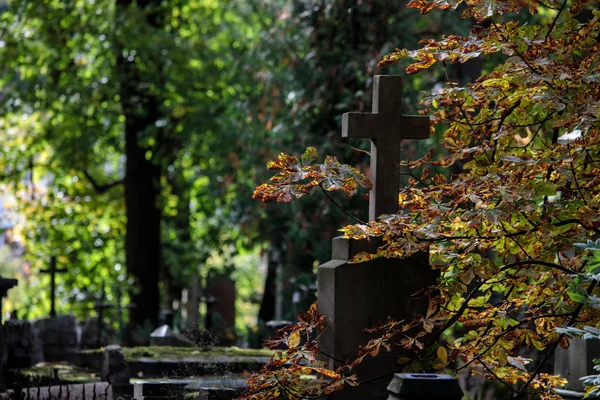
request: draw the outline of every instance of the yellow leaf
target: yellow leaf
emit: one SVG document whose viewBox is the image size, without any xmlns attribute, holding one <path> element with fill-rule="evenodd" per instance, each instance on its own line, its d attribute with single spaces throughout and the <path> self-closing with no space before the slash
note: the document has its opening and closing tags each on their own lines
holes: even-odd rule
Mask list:
<svg viewBox="0 0 600 400">
<path fill-rule="evenodd" d="M 445 348 L 440 346 L 437 350 L 437 354 L 438 358 L 444 363 L 445 366 L 448 362 L 448 357 L 447 352 Z"/>
<path fill-rule="evenodd" d="M 408 363 L 411 359 L 408 357 L 402 357 L 397 360 L 398 365 L 399 364 L 404 364 Z"/>
<path fill-rule="evenodd" d="M 289 348 L 293 348 L 297 347 L 300 343 L 301 339 L 301 336 L 299 331 L 294 331 L 290 336 L 288 340 L 288 346 Z"/>
<path fill-rule="evenodd" d="M 321 374 L 330 378 L 335 379 L 339 379 L 340 377 L 341 376 L 337 373 L 328 369 L 324 368 L 314 367 L 310 367 L 313 371 Z"/>
</svg>

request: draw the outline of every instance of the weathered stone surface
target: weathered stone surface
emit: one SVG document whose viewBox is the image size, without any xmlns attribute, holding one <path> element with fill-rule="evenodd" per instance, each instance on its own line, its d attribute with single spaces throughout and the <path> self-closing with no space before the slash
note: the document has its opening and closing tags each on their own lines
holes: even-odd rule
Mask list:
<svg viewBox="0 0 600 400">
<path fill-rule="evenodd" d="M 101 378 L 111 384 L 115 398 L 129 396 L 133 395 L 133 385 L 129 383 L 132 376 L 131 369 L 126 361 L 121 347 L 117 345 L 109 345 L 105 347 L 102 369 L 101 372 Z"/>
<path fill-rule="evenodd" d="M 433 283 L 439 274 L 428 267 L 428 253 L 419 254 L 405 259 L 389 259 L 381 258 L 365 263 L 349 263 L 348 261 L 357 252 L 364 249 L 364 243 L 344 239 L 340 237 L 333 240 L 333 257 L 339 257 L 319 267 L 318 278 L 318 311 L 326 316 L 326 329 L 320 337 L 320 346 L 324 353 L 333 357 L 324 359 L 333 370 L 341 364 L 335 360 L 351 360 L 357 357 L 357 353 L 360 345 L 364 345 L 374 336 L 364 332 L 364 329 L 374 327 L 380 322 L 386 321 L 389 316 L 397 320 L 410 320 L 418 313 L 425 313 L 427 304 L 426 299 L 411 297 L 416 291 Z M 332 397 L 343 399 L 383 399 L 387 397 L 386 382 L 379 385 L 361 385 L 356 388 L 352 388 Z M 372 378 L 393 370 L 397 366 L 395 357 L 381 357 L 377 360 L 358 366 L 357 371 L 361 380 Z"/>
<path fill-rule="evenodd" d="M 122 350 L 119 345 L 107 345 L 104 350 L 104 355 L 101 373 L 101 378 L 112 383 L 129 383 L 129 379 L 131 378 L 131 371 L 126 361 Z"/>
<path fill-rule="evenodd" d="M 371 138 L 371 149 L 370 176 L 373 186 L 370 192 L 369 207 L 369 220 L 373 220 L 382 214 L 392 214 L 398 212 L 399 167 L 401 144 L 401 139 L 427 139 L 429 135 L 429 116 L 401 116 L 402 100 L 402 78 L 398 76 L 382 76 L 374 76 L 373 87 L 373 98 L 372 113 L 358 112 L 351 112 L 343 114 L 342 121 L 342 137 L 355 138 Z"/>
<path fill-rule="evenodd" d="M 593 368 L 595 364 L 592 360 L 600 358 L 600 340 L 594 339 L 583 340 L 585 339 L 571 338 L 569 348 L 566 349 L 558 348 L 555 353 L 554 358 L 554 372 L 568 380 L 568 384 L 563 388 L 568 390 L 580 392 L 585 392 L 583 382 L 579 379 L 584 376 L 599 374 Z"/>
<path fill-rule="evenodd" d="M 79 332 L 76 319 L 73 315 L 65 315 L 52 318 L 46 318 L 35 321 L 33 325 L 38 330 L 43 349 L 44 357 L 44 361 L 73 361 L 79 348 Z"/>
<path fill-rule="evenodd" d="M 24 368 L 29 367 L 38 363 L 44 361 L 42 346 L 39 336 L 39 331 L 35 329 L 30 321 L 16 320 L 9 320 L 4 323 L 3 329 L 5 333 L 7 345 L 7 368 Z"/>
</svg>

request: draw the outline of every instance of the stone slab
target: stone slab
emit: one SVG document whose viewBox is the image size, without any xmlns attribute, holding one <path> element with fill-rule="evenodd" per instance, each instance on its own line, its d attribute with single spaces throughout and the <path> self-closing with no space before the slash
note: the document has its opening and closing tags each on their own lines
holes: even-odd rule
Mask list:
<svg viewBox="0 0 600 400">
<path fill-rule="evenodd" d="M 600 358 L 600 340 L 594 339 L 590 339 L 586 340 L 577 338 L 571 338 L 569 348 L 565 349 L 559 348 L 556 351 L 554 357 L 554 373 L 559 374 L 564 378 L 568 380 L 568 384 L 563 388 L 572 391 L 585 392 L 583 382 L 579 379 L 584 376 L 598 374 L 599 372 L 594 370 L 594 364 L 593 360 Z"/>
<path fill-rule="evenodd" d="M 412 320 L 416 313 L 425 314 L 428 299 L 411 297 L 417 290 L 435 283 L 438 273 L 428 267 L 428 254 L 424 253 L 405 259 L 390 259 L 380 258 L 364 263 L 351 263 L 347 261 L 362 248 L 372 245 L 336 238 L 334 240 L 333 257 L 331 261 L 320 266 L 318 272 L 318 311 L 326 317 L 326 329 L 320 339 L 321 349 L 325 355 L 323 358 L 333 370 L 343 363 L 335 360 L 352 360 L 357 357 L 359 346 L 364 345 L 375 336 L 365 333 L 364 329 L 375 327 L 380 322 L 385 322 L 389 316 L 397 320 Z M 376 360 L 368 359 L 356 369 L 361 381 L 389 374 L 388 380 L 377 379 L 378 384 L 362 385 L 329 397 L 344 399 L 385 399 L 387 395 L 386 387 L 392 377 L 391 373 L 397 365 L 398 354 L 381 353 Z"/>
</svg>

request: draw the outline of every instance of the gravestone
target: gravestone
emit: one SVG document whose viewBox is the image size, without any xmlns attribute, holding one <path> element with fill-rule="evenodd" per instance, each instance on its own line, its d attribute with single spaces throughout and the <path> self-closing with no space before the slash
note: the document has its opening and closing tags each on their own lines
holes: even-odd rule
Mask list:
<svg viewBox="0 0 600 400">
<path fill-rule="evenodd" d="M 26 368 L 34 365 L 40 362 L 44 361 L 43 356 L 42 345 L 39 336 L 38 330 L 34 328 L 30 321 L 18 320 L 9 320 L 5 322 L 3 327 L 7 345 L 7 365 L 11 368 Z"/>
<path fill-rule="evenodd" d="M 207 281 L 209 297 L 208 295 L 207 307 L 206 326 L 218 339 L 218 345 L 223 346 L 229 346 L 234 344 L 236 338 L 235 331 L 235 321 L 236 311 L 235 307 L 236 291 L 236 284 L 227 274 L 211 275 Z"/>
<path fill-rule="evenodd" d="M 8 359 L 7 344 L 6 337 L 2 323 L 2 299 L 7 296 L 7 291 L 18 284 L 18 282 L 16 279 L 6 278 L 0 277 L 0 391 L 4 391 L 5 388 L 3 376 L 3 366 L 7 363 Z"/>
<path fill-rule="evenodd" d="M 88 318 L 81 324 L 81 340 L 80 345 L 81 349 L 93 349 L 103 347 L 114 342 L 116 338 L 116 331 L 112 326 L 96 316 Z"/>
<path fill-rule="evenodd" d="M 199 307 L 201 299 L 201 293 L 200 276 L 194 275 L 191 279 L 191 283 L 190 287 L 182 290 L 182 303 L 181 307 L 182 317 L 182 328 L 189 328 L 193 329 L 198 327 L 199 319 Z"/>
<path fill-rule="evenodd" d="M 39 330 L 40 339 L 42 343 L 44 356 L 44 360 L 48 362 L 61 361 L 66 361 L 70 362 L 75 360 L 77 352 L 79 349 L 79 331 L 77 321 L 74 315 L 64 315 L 51 318 L 47 318 L 36 320 L 33 324 L 34 328 Z"/>
<path fill-rule="evenodd" d="M 594 359 L 600 358 L 600 340 L 596 339 L 590 339 L 570 338 L 568 349 L 557 348 L 554 355 L 554 373 L 559 374 L 568 381 L 566 386 L 556 391 L 564 398 L 582 398 L 585 393 L 585 388 L 583 382 L 580 378 L 590 375 L 596 375 L 600 373 L 594 369 Z M 588 397 L 591 398 L 599 398 L 597 397 Z"/>
<path fill-rule="evenodd" d="M 131 369 L 126 361 L 121 347 L 117 345 L 107 345 L 104 350 L 104 355 L 101 373 L 101 378 L 111 384 L 114 398 L 126 398 L 130 398 L 133 393 L 133 386 L 130 382 L 130 378 L 132 377 Z"/>
<path fill-rule="evenodd" d="M 457 379 L 449 375 L 441 374 L 405 373 L 407 374 L 395 374 L 387 389 L 389 393 L 388 400 L 436 400 L 440 399 L 449 400 L 461 400 L 463 397 L 463 393 L 460 387 Z"/>
<path fill-rule="evenodd" d="M 195 347 L 191 340 L 184 336 L 178 333 L 173 331 L 168 325 L 162 325 L 154 330 L 150 335 L 150 346 L 163 346 L 186 347 Z"/>
<path fill-rule="evenodd" d="M 323 333 L 319 341 L 321 349 L 330 368 L 336 369 L 342 361 L 355 359 L 360 345 L 365 345 L 372 336 L 364 332 L 364 329 L 374 327 L 381 321 L 386 321 L 389 316 L 397 320 L 411 320 L 418 313 L 424 314 L 427 305 L 425 299 L 410 297 L 416 292 L 435 283 L 439 273 L 429 268 L 428 253 L 422 253 L 403 259 L 390 259 L 380 258 L 364 263 L 350 263 L 353 256 L 362 251 L 376 252 L 377 240 L 365 241 L 354 241 L 339 237 L 333 239 L 332 260 L 320 266 L 318 270 L 318 311 L 325 315 L 327 328 Z M 401 139 L 426 139 L 429 135 L 429 118 L 425 116 L 404 116 L 400 113 L 402 102 L 402 82 L 399 76 L 375 76 L 373 88 L 373 113 L 345 113 L 342 119 L 342 137 L 371 139 L 371 162 L 370 177 L 373 184 L 369 200 L 369 219 L 373 220 L 383 214 L 393 214 L 399 211 L 398 197 L 400 181 L 399 176 Z M 361 382 L 395 371 L 397 357 L 384 354 L 361 365 L 356 370 Z M 380 384 L 372 384 L 346 389 L 327 398 L 344 399 L 385 399 L 388 394 L 386 388 L 389 378 Z"/>
<path fill-rule="evenodd" d="M 94 309 L 97 313 L 96 317 L 89 318 L 82 324 L 81 343 L 81 349 L 99 348 L 115 342 L 117 338 L 117 333 L 113 327 L 105 321 L 105 311 L 111 309 L 115 309 L 117 318 L 118 332 L 119 336 L 123 336 L 123 321 L 122 310 L 135 308 L 135 304 L 131 304 L 126 306 L 121 306 L 121 292 L 119 287 L 116 288 L 116 304 L 107 302 L 106 297 L 106 292 L 104 283 L 102 283 L 100 297 L 93 305 Z"/>
</svg>

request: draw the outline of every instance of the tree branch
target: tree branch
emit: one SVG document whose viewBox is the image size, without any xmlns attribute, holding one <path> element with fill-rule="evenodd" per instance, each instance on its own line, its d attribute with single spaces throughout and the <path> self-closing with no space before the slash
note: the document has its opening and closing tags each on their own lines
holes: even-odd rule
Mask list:
<svg viewBox="0 0 600 400">
<path fill-rule="evenodd" d="M 555 25 L 564 9 L 567 3 L 567 0 L 564 0 L 557 14 L 553 20 L 549 28 L 544 40 L 547 41 Z"/>
<path fill-rule="evenodd" d="M 363 221 L 347 211 L 333 199 L 333 197 L 329 195 L 329 194 L 324 188 L 322 184 L 319 184 L 319 186 L 325 195 L 328 199 L 330 201 L 339 209 L 345 214 L 360 224 L 366 225 L 368 223 L 364 221 Z"/>
<path fill-rule="evenodd" d="M 101 194 L 115 187 L 124 183 L 124 179 L 121 179 L 110 183 L 104 184 L 100 184 L 91 176 L 87 170 L 83 170 L 83 173 L 93 187 L 96 193 Z"/>
<path fill-rule="evenodd" d="M 528 380 L 521 389 L 517 392 L 513 398 L 517 399 L 521 399 L 525 395 L 525 391 L 531 384 L 536 377 L 541 371 L 543 367 L 553 354 L 556 349 L 565 336 L 567 334 L 561 333 L 558 338 L 552 345 L 542 360 L 538 364 Z M 573 313 L 569 321 L 566 326 L 569 327 L 575 324 L 576 320 L 584 306 L 586 302 L 581 302 L 583 303 L 579 303 L 576 309 Z M 598 283 L 598 281 L 594 280 L 587 289 L 588 298 Z"/>
</svg>

